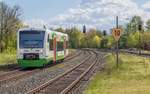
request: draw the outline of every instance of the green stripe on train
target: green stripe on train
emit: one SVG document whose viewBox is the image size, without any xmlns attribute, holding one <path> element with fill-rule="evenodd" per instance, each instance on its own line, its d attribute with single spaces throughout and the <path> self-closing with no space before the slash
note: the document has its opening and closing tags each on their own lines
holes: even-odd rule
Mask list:
<svg viewBox="0 0 150 94">
<path fill-rule="evenodd" d="M 47 61 L 49 60 L 44 59 L 34 60 L 26 60 L 18 59 L 18 63 L 20 66 L 25 68 L 26 67 L 41 67 L 49 62 Z"/>
<path fill-rule="evenodd" d="M 29 67 L 41 67 L 47 64 L 51 61 L 53 61 L 53 58 L 48 58 L 50 59 L 46 59 L 32 60 L 28 60 L 18 59 L 18 64 L 22 67 L 24 68 Z M 63 59 L 64 57 L 64 55 L 60 55 L 62 56 L 57 56 L 57 61 Z"/>
</svg>

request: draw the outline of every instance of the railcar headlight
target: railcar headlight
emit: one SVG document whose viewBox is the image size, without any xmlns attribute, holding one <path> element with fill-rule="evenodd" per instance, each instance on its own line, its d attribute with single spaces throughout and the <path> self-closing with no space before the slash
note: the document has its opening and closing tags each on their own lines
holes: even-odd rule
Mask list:
<svg viewBox="0 0 150 94">
<path fill-rule="evenodd" d="M 41 52 L 41 53 L 38 54 L 43 55 L 45 54 Z"/>
<path fill-rule="evenodd" d="M 42 54 L 45 52 L 42 50 L 41 49 L 39 53 Z"/>
<path fill-rule="evenodd" d="M 40 52 L 39 54 L 40 56 L 44 56 L 44 52 Z"/>
<path fill-rule="evenodd" d="M 42 48 L 40 51 L 39 49 L 39 53 L 44 53 L 44 50 Z"/>
<path fill-rule="evenodd" d="M 22 53 L 21 51 L 19 54 L 20 56 L 24 54 Z"/>
</svg>

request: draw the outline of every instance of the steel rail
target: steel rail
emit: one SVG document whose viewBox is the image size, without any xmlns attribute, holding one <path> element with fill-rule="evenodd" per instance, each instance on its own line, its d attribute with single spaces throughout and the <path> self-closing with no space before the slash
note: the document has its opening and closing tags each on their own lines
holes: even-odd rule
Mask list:
<svg viewBox="0 0 150 94">
<path fill-rule="evenodd" d="M 71 72 L 78 67 L 83 64 L 88 60 L 90 59 L 90 56 L 86 57 L 82 62 L 81 60 L 81 63 L 72 68 L 61 75 L 58 76 L 50 80 L 35 88 L 30 91 L 29 91 L 26 93 L 24 94 L 33 94 L 38 92 L 51 84 L 55 81 L 56 81 L 66 75 Z"/>
<path fill-rule="evenodd" d="M 4 73 L 0 75 L 0 84 L 1 84 L 9 80 L 10 80 L 21 77 L 21 76 L 32 73 L 35 71 L 36 71 L 36 72 L 40 70 L 41 69 L 38 69 L 30 71 L 23 71 L 21 68 L 20 70 L 16 70 Z M 66 60 L 72 60 L 70 59 L 74 58 L 80 54 L 82 52 L 80 52 L 76 55 L 75 55 L 68 59 Z M 49 68 L 48 66 L 46 69 Z M 64 62 L 66 62 L 65 60 Z"/>
<path fill-rule="evenodd" d="M 96 56 L 95 61 L 92 65 L 91 64 L 89 68 L 84 71 L 84 73 L 83 73 L 74 81 L 66 88 L 59 94 L 67 94 L 79 81 L 88 73 L 97 62 L 97 58 Z"/>
</svg>

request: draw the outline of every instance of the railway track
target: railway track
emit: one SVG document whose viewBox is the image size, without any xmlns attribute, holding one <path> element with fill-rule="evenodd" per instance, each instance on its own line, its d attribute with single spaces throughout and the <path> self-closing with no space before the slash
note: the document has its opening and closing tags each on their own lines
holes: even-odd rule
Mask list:
<svg viewBox="0 0 150 94">
<path fill-rule="evenodd" d="M 148 57 L 149 59 L 150 55 L 149 53 L 143 53 L 139 54 L 139 51 L 131 51 L 125 50 L 121 50 L 121 52 L 129 53 L 130 54 L 137 55 L 145 57 Z"/>
<path fill-rule="evenodd" d="M 137 51 L 133 51 L 120 49 L 119 51 L 125 53 L 127 53 L 140 56 L 147 57 L 149 58 L 150 57 L 150 53 L 146 53 L 142 52 L 140 55 L 138 49 Z M 105 49 L 94 49 L 101 52 L 113 52 L 115 50 Z"/>
<path fill-rule="evenodd" d="M 5 67 L 5 70 L 8 69 L 7 71 L 0 71 L 0 80 L 2 76 L 9 75 L 13 74 L 19 71 L 20 70 L 22 69 L 16 64 L 13 64 L 11 68 L 11 65 L 6 65 L 0 66 L 1 70 L 4 70 Z M 77 53 L 68 55 L 64 60 L 64 62 L 68 61 L 76 57 L 81 54 L 81 50 L 80 49 Z M 6 69 L 6 67 L 7 67 L 7 68 Z M 13 68 L 13 69 L 12 70 L 12 68 Z M 9 69 L 10 69 L 10 70 L 9 71 Z"/>
<path fill-rule="evenodd" d="M 96 64 L 98 58 L 96 53 L 95 53 L 91 51 L 89 51 L 89 54 L 92 54 L 88 56 L 83 60 L 82 61 L 82 62 L 66 72 L 51 80 L 50 80 L 35 88 L 30 91 L 26 92 L 26 94 L 33 94 L 37 93 L 42 94 L 65 94 L 69 92 L 81 79 L 83 77 L 90 71 L 91 71 L 92 67 Z"/>
<path fill-rule="evenodd" d="M 26 70 L 28 71 L 20 70 L 16 70 L 12 72 L 10 72 L 6 74 L 1 75 L 0 78 L 0 86 L 9 81 L 15 81 L 19 79 L 23 78 L 31 74 L 38 72 L 40 69 L 37 69 L 33 70 Z"/>
<path fill-rule="evenodd" d="M 64 62 L 69 61 L 69 60 L 74 58 L 81 54 L 81 50 L 78 51 L 78 52 L 72 55 L 72 54 L 67 56 L 64 60 Z"/>
<path fill-rule="evenodd" d="M 5 65 L 0 65 L 0 75 L 3 74 L 5 74 L 11 71 L 13 71 L 21 68 L 17 65 L 19 64 L 7 64 Z"/>
<path fill-rule="evenodd" d="M 29 76 L 34 73 L 36 73 L 40 71 L 41 71 L 41 69 L 37 69 L 29 70 L 19 69 L 18 67 L 18 69 L 8 72 L 1 74 L 0 75 L 0 86 L 9 81 L 15 81 L 19 79 L 24 78 L 24 77 Z M 66 61 L 63 62 L 66 62 L 78 56 L 83 52 L 80 51 L 75 54 L 68 57 L 67 57 Z M 51 65 L 48 65 L 47 67 L 42 70 L 44 70 L 48 69 Z"/>
</svg>

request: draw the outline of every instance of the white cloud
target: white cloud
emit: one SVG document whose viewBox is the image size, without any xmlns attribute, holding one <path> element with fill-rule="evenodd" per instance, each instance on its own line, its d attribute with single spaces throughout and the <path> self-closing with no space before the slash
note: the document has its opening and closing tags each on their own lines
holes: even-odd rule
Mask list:
<svg viewBox="0 0 150 94">
<path fill-rule="evenodd" d="M 29 27 L 34 27 L 43 28 L 44 25 L 47 25 L 46 21 L 45 21 L 41 19 L 31 19 L 33 20 L 28 20 L 24 22 L 26 24 L 24 25 L 29 25 Z"/>
<path fill-rule="evenodd" d="M 150 11 L 150 1 L 146 2 L 146 3 L 142 5 L 142 8 L 147 10 L 148 8 Z"/>
<path fill-rule="evenodd" d="M 102 27 L 109 27 L 115 25 L 113 24 L 115 21 L 115 16 L 119 16 L 121 23 L 125 22 L 126 18 L 131 17 L 135 15 L 137 15 L 142 16 L 144 20 L 150 18 L 150 13 L 145 11 L 144 10 L 144 9 L 138 6 L 137 3 L 133 2 L 133 0 L 82 0 L 81 3 L 74 8 L 69 9 L 66 13 L 62 14 L 60 14 L 51 20 L 49 24 L 54 25 L 66 26 L 75 25 L 81 26 L 84 24 L 91 26 Z M 144 6 L 148 8 L 150 6 L 148 3 L 146 6 L 146 4 L 142 6 Z"/>
<path fill-rule="evenodd" d="M 135 15 L 141 16 L 144 21 L 145 21 L 148 19 L 150 19 L 150 11 L 145 10 L 148 9 L 150 9 L 150 1 L 140 6 L 136 5 L 138 4 L 132 1 L 134 0 L 82 0 L 81 3 L 74 8 L 68 9 L 65 13 L 57 15 L 56 17 L 52 18 L 48 21 L 46 21 L 46 22 L 40 19 L 34 19 L 30 21 L 26 21 L 26 23 L 30 25 L 32 27 L 40 27 L 44 25 L 47 25 L 51 27 L 55 27 L 59 26 L 68 27 L 78 26 L 80 29 L 83 25 L 84 24 L 89 26 L 87 27 L 96 27 L 104 29 L 109 29 L 115 26 L 115 17 L 118 16 L 119 16 L 119 23 L 122 24 L 123 24 L 128 21 L 125 19 L 130 18 Z"/>
</svg>

